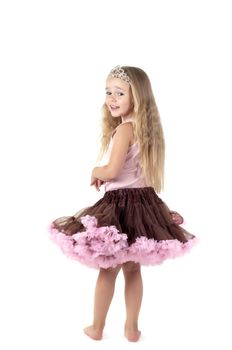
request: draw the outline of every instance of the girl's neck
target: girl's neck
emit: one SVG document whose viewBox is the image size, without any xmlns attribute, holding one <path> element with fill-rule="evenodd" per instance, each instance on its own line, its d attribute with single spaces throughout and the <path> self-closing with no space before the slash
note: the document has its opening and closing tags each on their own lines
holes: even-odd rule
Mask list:
<svg viewBox="0 0 232 350">
<path fill-rule="evenodd" d="M 128 122 L 133 120 L 133 117 L 130 115 L 126 116 L 121 116 L 122 123 Z"/>
</svg>

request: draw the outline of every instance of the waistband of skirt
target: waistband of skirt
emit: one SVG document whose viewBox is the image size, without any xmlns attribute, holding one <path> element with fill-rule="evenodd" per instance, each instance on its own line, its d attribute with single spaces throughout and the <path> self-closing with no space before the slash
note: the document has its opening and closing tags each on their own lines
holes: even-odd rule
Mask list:
<svg viewBox="0 0 232 350">
<path fill-rule="evenodd" d="M 111 192 L 111 193 L 115 192 L 122 193 L 133 192 L 133 191 L 137 192 L 146 191 L 152 191 L 150 190 L 154 191 L 154 188 L 150 186 L 146 186 L 148 187 L 142 187 L 126 188 L 122 188 L 106 191 L 105 194 Z"/>
<path fill-rule="evenodd" d="M 162 203 L 162 201 L 160 197 L 156 193 L 154 188 L 150 186 L 146 187 L 128 188 L 123 188 L 107 191 L 105 193 L 103 199 L 110 203 L 115 202 L 118 204 L 123 203 L 126 205 L 126 203 L 139 202 L 154 203 L 154 202 L 158 203 Z"/>
<path fill-rule="evenodd" d="M 104 195 L 104 197 L 113 196 L 118 196 L 134 194 L 135 195 L 143 194 L 145 195 L 149 193 L 155 193 L 155 191 L 153 187 L 147 186 L 149 187 L 145 187 L 127 188 L 121 188 L 113 190 L 106 191 Z"/>
</svg>

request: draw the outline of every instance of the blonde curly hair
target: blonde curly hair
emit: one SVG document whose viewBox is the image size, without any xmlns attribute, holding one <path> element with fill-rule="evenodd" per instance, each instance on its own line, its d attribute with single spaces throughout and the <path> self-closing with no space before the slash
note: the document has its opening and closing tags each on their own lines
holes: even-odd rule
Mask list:
<svg viewBox="0 0 232 350">
<path fill-rule="evenodd" d="M 145 178 L 147 185 L 153 187 L 157 193 L 163 189 L 164 181 L 164 170 L 165 148 L 164 136 L 159 113 L 155 100 L 150 81 L 146 73 L 140 68 L 128 66 L 122 66 L 122 68 L 131 80 L 130 87 L 133 101 L 132 122 L 135 140 L 138 141 L 140 149 L 140 162 L 144 178 Z M 105 103 L 102 105 L 101 138 L 101 146 L 98 157 L 98 162 L 106 152 L 108 148 L 113 130 L 121 123 L 121 117 L 115 118 L 112 117 Z"/>
</svg>

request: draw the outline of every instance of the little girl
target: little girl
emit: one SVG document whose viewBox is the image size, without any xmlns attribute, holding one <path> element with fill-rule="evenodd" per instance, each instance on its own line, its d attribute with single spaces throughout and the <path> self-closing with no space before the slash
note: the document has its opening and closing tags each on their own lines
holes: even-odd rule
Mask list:
<svg viewBox="0 0 232 350">
<path fill-rule="evenodd" d="M 163 188 L 165 146 L 161 122 L 149 79 L 145 72 L 139 68 L 127 66 L 123 67 L 117 66 L 111 70 L 106 81 L 106 97 L 103 110 L 101 148 L 99 155 L 100 160 L 109 147 L 110 154 L 108 163 L 104 166 L 95 167 L 92 172 L 91 183 L 97 190 L 104 184 L 105 192 L 103 197 L 93 205 L 80 211 L 72 216 L 61 217 L 53 221 L 51 228 L 52 239 L 60 246 L 65 254 L 91 267 L 99 268 L 99 275 L 96 284 L 93 323 L 83 331 L 94 340 L 101 340 L 107 314 L 114 292 L 115 282 L 118 272 L 122 269 L 125 281 L 126 318 L 124 332 L 127 339 L 134 342 L 139 339 L 138 320 L 143 290 L 140 265 L 153 265 L 162 263 L 166 259 L 180 256 L 194 245 L 196 238 L 182 227 L 183 219 L 178 213 L 169 210 L 167 206 L 156 194 Z"/>
</svg>

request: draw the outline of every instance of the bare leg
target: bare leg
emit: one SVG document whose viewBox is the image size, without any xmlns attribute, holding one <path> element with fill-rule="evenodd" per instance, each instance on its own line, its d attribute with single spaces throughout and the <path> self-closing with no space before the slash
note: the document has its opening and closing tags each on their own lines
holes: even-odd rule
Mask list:
<svg viewBox="0 0 232 350">
<path fill-rule="evenodd" d="M 99 340 L 102 338 L 103 328 L 104 330 L 106 316 L 113 297 L 115 287 L 115 283 L 117 275 L 120 270 L 121 266 L 114 268 L 104 269 L 100 269 L 99 275 L 97 281 L 95 290 L 94 307 L 94 313 L 93 324 L 90 326 L 85 328 L 84 331 L 88 336 L 95 340 Z"/>
<path fill-rule="evenodd" d="M 138 319 L 141 306 L 143 291 L 143 286 L 141 272 L 140 265 L 132 262 L 124 263 L 122 267 L 123 271 L 125 280 L 125 296 L 126 312 L 127 316 L 125 324 L 125 335 L 129 341 L 136 342 L 139 338 L 141 333 L 138 329 Z"/>
</svg>

